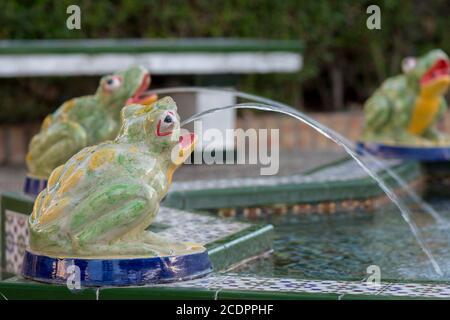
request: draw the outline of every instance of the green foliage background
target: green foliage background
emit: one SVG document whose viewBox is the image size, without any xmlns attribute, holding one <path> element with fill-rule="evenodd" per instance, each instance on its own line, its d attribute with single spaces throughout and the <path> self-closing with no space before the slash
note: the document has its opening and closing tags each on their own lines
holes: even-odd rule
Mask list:
<svg viewBox="0 0 450 320">
<path fill-rule="evenodd" d="M 194 37 L 225 37 L 258 38 L 301 40 L 305 44 L 304 69 L 297 75 L 257 75 L 241 76 L 238 88 L 287 102 L 308 110 L 340 110 L 362 103 L 384 78 L 399 72 L 400 60 L 407 55 L 419 54 L 431 48 L 440 47 L 450 53 L 450 2 L 445 0 L 424 1 L 420 0 L 403 1 L 393 0 L 376 1 L 266 0 L 253 1 L 247 0 L 203 0 L 173 1 L 163 0 L 141 1 L 68 0 L 50 1 L 2 0 L 0 4 L 0 39 L 62 39 L 85 38 L 171 38 Z M 40 118 L 67 98 L 93 92 L 97 83 L 97 78 L 33 78 L 29 79 L 0 79 L 0 101 L 1 105 L 0 122 L 28 121 Z M 78 4 L 82 11 L 82 30 L 70 31 L 65 26 L 67 5 Z M 367 30 L 366 25 L 366 7 L 371 4 L 378 4 L 381 8 L 382 30 Z"/>
</svg>

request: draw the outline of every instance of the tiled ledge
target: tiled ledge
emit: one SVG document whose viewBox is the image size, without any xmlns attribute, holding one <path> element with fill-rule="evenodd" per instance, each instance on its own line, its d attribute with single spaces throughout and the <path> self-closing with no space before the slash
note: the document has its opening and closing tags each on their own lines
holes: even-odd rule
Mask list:
<svg viewBox="0 0 450 320">
<path fill-rule="evenodd" d="M 108 287 L 84 289 L 80 292 L 72 293 L 65 286 L 40 284 L 16 277 L 0 282 L 0 296 L 9 299 L 30 299 L 34 298 L 57 299 L 183 299 L 255 299 L 261 298 L 278 299 L 333 299 L 337 300 L 356 299 L 450 299 L 450 284 L 444 283 L 396 283 L 388 282 L 377 285 L 359 281 L 310 280 L 291 278 L 277 278 L 246 276 L 229 273 L 216 273 L 204 278 L 182 282 L 161 285 L 115 288 Z"/>
<path fill-rule="evenodd" d="M 347 295 L 362 295 L 386 297 L 406 297 L 410 298 L 414 297 L 431 298 L 450 298 L 450 284 L 431 284 L 409 283 L 381 283 L 377 285 L 371 283 L 354 281 L 316 280 L 310 280 L 291 278 L 274 278 L 268 277 L 246 276 L 230 273 L 226 274 L 214 274 L 204 278 L 173 284 L 164 285 L 164 287 L 190 288 L 195 289 L 199 288 L 218 291 L 235 290 L 239 290 L 253 292 L 270 292 L 275 299 L 278 294 L 288 293 L 301 295 L 308 294 L 314 295 L 321 294 L 335 294 L 340 300 Z"/>
<path fill-rule="evenodd" d="M 251 178 L 208 180 L 202 180 L 174 183 L 164 203 L 166 206 L 192 210 L 202 209 L 243 208 L 284 204 L 311 204 L 325 202 L 331 202 L 351 200 L 364 200 L 384 196 L 384 192 L 372 178 L 352 159 L 344 159 L 317 169 L 310 173 L 281 176 Z M 419 179 L 421 175 L 420 165 L 416 162 L 384 161 L 388 168 L 408 183 Z M 378 164 L 370 164 L 366 158 L 365 162 L 373 170 L 388 184 L 398 185 L 385 169 L 380 169 Z"/>
<path fill-rule="evenodd" d="M 309 174 L 296 174 L 285 176 L 273 176 L 245 178 L 206 180 L 199 180 L 180 182 L 174 182 L 169 192 L 195 191 L 213 189 L 228 189 L 244 187 L 276 186 L 290 184 L 297 184 L 317 182 L 326 183 L 326 182 L 345 181 L 366 178 L 367 174 L 355 161 L 349 160 L 347 161 L 340 161 L 333 165 L 329 165 L 320 170 L 316 170 Z M 384 161 L 390 168 L 401 164 L 401 161 L 396 160 Z"/>
<path fill-rule="evenodd" d="M 268 251 L 272 249 L 272 239 L 273 227 L 269 225 L 247 223 L 215 217 L 210 215 L 179 210 L 165 207 L 161 207 L 155 220 L 149 229 L 160 235 L 179 241 L 185 241 L 201 243 L 207 248 L 215 270 L 223 270 L 241 261 Z M 20 272 L 22 259 L 28 239 L 27 217 L 31 212 L 32 200 L 17 193 L 6 193 L 1 196 L 0 235 L 2 241 L 0 259 L 3 271 L 10 272 L 16 274 Z"/>
</svg>

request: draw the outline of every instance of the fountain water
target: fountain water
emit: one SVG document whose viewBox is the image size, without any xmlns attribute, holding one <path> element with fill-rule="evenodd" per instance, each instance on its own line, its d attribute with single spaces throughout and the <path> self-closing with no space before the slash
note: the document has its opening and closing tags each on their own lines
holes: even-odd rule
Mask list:
<svg viewBox="0 0 450 320">
<path fill-rule="evenodd" d="M 228 92 L 233 94 L 237 97 L 265 104 L 270 106 L 274 106 L 286 109 L 291 112 L 298 113 L 302 119 L 300 120 L 339 145 L 342 145 L 335 140 L 339 140 L 344 144 L 353 150 L 355 150 L 354 144 L 346 138 L 330 128 L 323 125 L 305 114 L 298 111 L 287 105 L 270 99 L 247 93 L 230 89 L 197 87 L 175 87 L 171 88 L 159 89 L 148 91 L 152 93 L 162 94 L 166 93 L 209 92 Z M 400 188 L 405 191 L 412 201 L 422 208 L 424 212 L 428 213 L 436 222 L 442 226 L 449 227 L 448 223 L 445 220 L 436 210 L 420 198 L 414 190 L 410 188 L 406 182 L 385 164 L 379 159 L 374 156 L 365 149 L 362 149 L 357 152 L 363 155 L 370 163 L 375 165 L 377 169 L 381 169 L 396 181 Z M 207 114 L 210 112 L 204 112 L 202 116 Z M 277 112 L 277 110 L 269 110 L 273 111 Z"/>
<path fill-rule="evenodd" d="M 423 239 L 417 226 L 411 217 L 411 213 L 407 206 L 400 200 L 394 192 L 376 172 L 370 169 L 364 159 L 355 150 L 354 144 L 341 135 L 330 128 L 325 126 L 301 112 L 287 105 L 269 99 L 246 93 L 232 90 L 214 88 L 184 87 L 177 87 L 149 91 L 149 93 L 164 94 L 170 93 L 205 92 L 212 92 L 217 91 L 224 92 L 228 92 L 240 98 L 256 101 L 258 103 L 242 103 L 233 105 L 217 107 L 198 113 L 183 121 L 182 125 L 185 125 L 213 113 L 229 109 L 254 109 L 258 110 L 282 113 L 301 121 L 343 148 L 349 156 L 353 158 L 367 174 L 375 180 L 388 197 L 396 206 L 400 211 L 403 218 L 408 225 L 416 241 L 429 260 L 436 273 L 443 277 L 442 270 L 428 247 Z M 407 183 L 375 157 L 367 152 L 363 151 L 365 157 L 372 163 L 376 164 L 378 168 L 382 169 L 394 179 L 420 207 L 434 218 L 436 222 L 442 223 L 444 220 L 433 208 L 421 200 L 419 196 L 412 190 L 408 187 Z"/>
</svg>

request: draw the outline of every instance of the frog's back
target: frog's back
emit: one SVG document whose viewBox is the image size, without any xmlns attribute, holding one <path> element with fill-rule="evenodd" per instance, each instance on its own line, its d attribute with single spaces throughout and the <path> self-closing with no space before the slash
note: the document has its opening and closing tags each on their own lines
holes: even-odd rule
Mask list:
<svg viewBox="0 0 450 320">
<path fill-rule="evenodd" d="M 69 212 L 79 203 L 88 197 L 92 189 L 106 187 L 114 181 L 122 181 L 131 184 L 141 180 L 141 178 L 149 167 L 154 167 L 154 158 L 143 155 L 137 151 L 136 147 L 125 144 L 120 144 L 110 141 L 95 146 L 87 147 L 83 149 L 68 160 L 65 165 L 60 166 L 55 169 L 50 176 L 47 187 L 38 197 L 35 203 L 32 220 L 33 218 L 37 224 L 46 224 L 58 218 L 62 215 Z"/>
<path fill-rule="evenodd" d="M 364 104 L 365 122 L 365 133 L 367 133 L 382 130 L 391 124 L 396 106 L 400 102 L 406 100 L 410 90 L 409 91 L 407 80 L 404 75 L 400 75 L 386 79 L 382 84 Z"/>
<path fill-rule="evenodd" d="M 130 172 L 126 172 L 121 162 L 123 158 L 127 153 L 128 146 L 115 143 L 111 141 L 107 141 L 98 145 L 84 148 L 68 160 L 66 164 L 54 170 L 48 181 L 48 188 L 51 193 L 58 194 L 67 194 L 80 197 L 80 195 L 94 184 L 100 185 L 111 179 L 117 179 L 128 174 L 129 179 L 134 176 Z"/>
<path fill-rule="evenodd" d="M 51 116 L 53 121 L 55 122 L 67 120 L 78 122 L 82 119 L 91 115 L 95 105 L 95 100 L 93 95 L 87 95 L 71 99 L 63 103 Z"/>
<path fill-rule="evenodd" d="M 386 98 L 390 101 L 394 101 L 403 95 L 408 91 L 408 86 L 406 77 L 403 75 L 400 75 L 386 79 L 378 89 L 374 93 L 371 97 L 382 96 Z"/>
</svg>

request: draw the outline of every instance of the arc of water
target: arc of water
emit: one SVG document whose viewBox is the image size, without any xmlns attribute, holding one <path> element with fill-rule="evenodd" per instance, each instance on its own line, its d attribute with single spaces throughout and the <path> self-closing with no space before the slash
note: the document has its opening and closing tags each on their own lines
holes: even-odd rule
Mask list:
<svg viewBox="0 0 450 320">
<path fill-rule="evenodd" d="M 182 126 L 201 118 L 209 114 L 229 109 L 241 109 L 246 108 L 273 112 L 277 112 L 288 115 L 304 123 L 343 148 L 358 164 L 368 175 L 374 179 L 392 202 L 396 205 L 419 246 L 428 258 L 433 268 L 438 275 L 443 276 L 442 270 L 423 239 L 417 226 L 412 219 L 410 211 L 389 187 L 385 183 L 379 175 L 371 170 L 354 150 L 354 145 L 344 137 L 330 128 L 322 125 L 318 122 L 310 117 L 287 105 L 265 98 L 233 90 L 213 88 L 193 87 L 178 87 L 174 88 L 168 88 L 148 91 L 156 94 L 210 91 L 226 91 L 234 94 L 239 97 L 250 100 L 254 100 L 262 103 L 242 103 L 228 106 L 224 106 L 210 109 L 192 116 L 184 121 L 183 120 Z M 393 172 L 387 172 L 398 182 L 401 182 L 401 178 Z M 370 159 L 379 164 L 379 160 L 369 154 L 367 154 Z M 438 220 L 439 215 L 435 211 L 434 214 L 429 213 Z M 417 194 L 413 198 L 418 199 Z"/>
<path fill-rule="evenodd" d="M 151 90 L 147 92 L 160 94 L 169 93 L 183 93 L 190 92 L 194 93 L 199 92 L 228 92 L 233 94 L 237 97 L 253 101 L 290 109 L 291 111 L 298 112 L 298 111 L 287 105 L 270 99 L 232 89 L 209 87 L 175 87 L 169 88 Z M 381 161 L 370 153 L 363 149 L 359 151 L 374 164 L 377 166 L 377 169 L 382 169 L 398 183 L 406 192 L 410 198 L 422 208 L 425 212 L 429 213 L 438 224 L 449 226 L 443 217 L 428 204 L 421 200 L 417 193 L 406 185 L 408 184 L 398 175 Z M 324 132 L 328 132 L 328 138 L 337 143 L 332 137 L 334 136 L 353 150 L 355 149 L 354 144 L 349 140 L 337 132 L 328 127 L 324 126 L 312 118 L 305 114 L 301 113 L 305 121 L 301 121 L 309 125 L 306 121 L 314 125 L 316 130 L 319 126 Z"/>
</svg>

